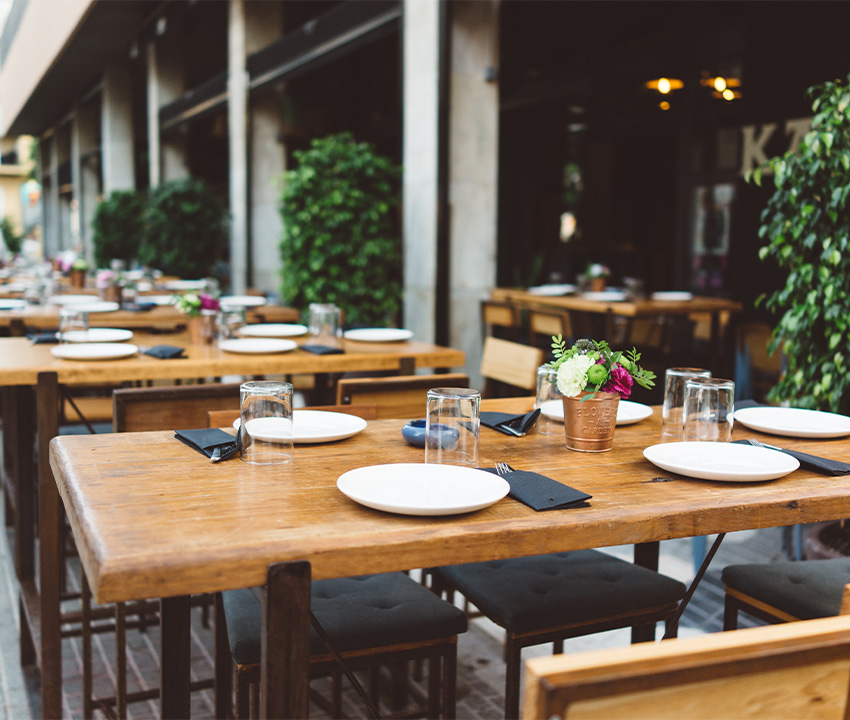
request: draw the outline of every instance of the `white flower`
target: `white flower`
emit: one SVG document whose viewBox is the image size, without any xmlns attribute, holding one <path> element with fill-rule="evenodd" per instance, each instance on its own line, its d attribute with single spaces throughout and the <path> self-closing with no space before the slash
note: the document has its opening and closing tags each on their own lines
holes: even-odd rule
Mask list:
<svg viewBox="0 0 850 720">
<path fill-rule="evenodd" d="M 587 370 L 596 363 L 595 359 L 588 355 L 577 355 L 564 361 L 557 370 L 557 383 L 558 389 L 565 397 L 574 397 L 578 395 L 583 391 L 587 384 Z"/>
</svg>

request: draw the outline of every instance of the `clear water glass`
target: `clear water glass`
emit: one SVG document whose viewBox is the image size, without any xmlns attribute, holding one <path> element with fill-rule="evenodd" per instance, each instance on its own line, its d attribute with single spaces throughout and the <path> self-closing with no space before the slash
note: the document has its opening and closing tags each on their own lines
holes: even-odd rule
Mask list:
<svg viewBox="0 0 850 720">
<path fill-rule="evenodd" d="M 89 316 L 88 312 L 70 307 L 60 309 L 59 318 L 59 337 L 60 343 L 64 343 L 69 342 L 66 336 L 67 333 L 73 333 L 77 334 L 81 333 L 86 334 L 89 329 Z M 78 334 L 78 340 L 81 339 Z"/>
<path fill-rule="evenodd" d="M 692 378 L 685 381 L 683 415 L 684 413 L 683 441 L 693 441 L 728 442 L 732 439 L 735 383 L 731 380 L 715 378 Z"/>
<path fill-rule="evenodd" d="M 662 409 L 662 441 L 681 441 L 683 433 L 683 412 L 685 381 L 692 378 L 710 378 L 712 373 L 708 369 L 689 367 L 675 367 L 666 370 L 665 377 L 664 395 Z"/>
<path fill-rule="evenodd" d="M 273 465 L 291 462 L 294 454 L 293 397 L 293 387 L 291 383 L 272 381 L 251 381 L 240 384 L 240 410 L 241 458 L 243 462 L 259 465 Z"/>
<path fill-rule="evenodd" d="M 557 387 L 557 371 L 546 364 L 537 369 L 537 383 L 535 408 L 551 409 L 556 412 L 560 410 L 563 414 L 563 398 Z M 538 433 L 563 436 L 564 431 L 562 423 L 557 422 L 541 412 L 536 423 Z"/>
<path fill-rule="evenodd" d="M 429 390 L 427 394 L 425 462 L 478 467 L 480 420 L 480 391 L 468 388 L 435 388 Z"/>
</svg>

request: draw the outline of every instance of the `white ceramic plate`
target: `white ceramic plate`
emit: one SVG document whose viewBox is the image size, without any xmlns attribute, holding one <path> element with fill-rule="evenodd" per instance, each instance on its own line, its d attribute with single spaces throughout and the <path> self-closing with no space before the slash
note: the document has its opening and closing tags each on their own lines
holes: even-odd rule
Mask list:
<svg viewBox="0 0 850 720">
<path fill-rule="evenodd" d="M 123 329 L 103 328 L 91 328 L 87 330 L 82 330 L 70 331 L 63 333 L 63 338 L 66 342 L 77 343 L 93 343 L 91 342 L 106 343 L 124 342 L 131 339 L 133 335 L 132 331 Z"/>
<path fill-rule="evenodd" d="M 84 303 L 82 302 L 72 304 L 65 307 L 70 307 L 76 310 L 91 313 L 100 313 L 113 312 L 119 310 L 120 306 L 118 302 L 96 301 Z"/>
<path fill-rule="evenodd" d="M 237 307 L 242 308 L 262 306 L 266 304 L 267 300 L 261 296 L 223 296 L 219 298 L 220 306 Z"/>
<path fill-rule="evenodd" d="M 782 452 L 740 444 L 717 442 L 676 442 L 653 445 L 645 449 L 643 454 L 651 463 L 664 470 L 695 478 L 731 482 L 752 482 L 770 480 L 785 476 L 798 468 L 800 464 L 797 459 Z"/>
<path fill-rule="evenodd" d="M 57 305 L 65 305 L 96 302 L 98 299 L 97 295 L 76 294 L 76 295 L 69 294 L 52 295 L 49 299 L 49 303 Z"/>
<path fill-rule="evenodd" d="M 348 438 L 357 434 L 367 427 L 367 422 L 359 417 L 344 413 L 325 411 L 301 410 L 295 409 L 293 413 L 294 429 L 294 441 L 298 444 L 310 444 L 336 441 Z M 240 417 L 233 422 L 233 428 L 238 430 L 241 423 Z"/>
<path fill-rule="evenodd" d="M 616 425 L 627 425 L 636 423 L 652 415 L 653 411 L 651 407 L 644 404 L 623 400 L 619 400 L 618 407 Z M 554 421 L 563 422 L 564 418 L 563 402 L 560 400 L 551 400 L 541 404 L 541 414 Z"/>
<path fill-rule="evenodd" d="M 56 357 L 69 360 L 106 360 L 123 358 L 135 355 L 138 351 L 138 347 L 134 344 L 124 343 L 74 343 L 76 344 L 59 345 L 51 348 L 51 353 Z"/>
<path fill-rule="evenodd" d="M 600 302 L 621 302 L 626 300 L 626 293 L 622 291 L 612 291 L 588 292 L 583 293 L 583 298 Z"/>
<path fill-rule="evenodd" d="M 689 292 L 671 291 L 665 291 L 661 292 L 653 292 L 650 299 L 657 301 L 676 301 L 680 302 L 685 301 L 689 301 L 693 299 L 693 294 Z"/>
<path fill-rule="evenodd" d="M 828 438 L 842 437 L 850 434 L 850 417 L 827 412 L 793 408 L 769 407 L 752 407 L 735 410 L 734 419 L 749 428 L 771 434 L 793 437 Z"/>
<path fill-rule="evenodd" d="M 18 310 L 25 309 L 27 305 L 26 301 L 22 300 L 14 299 L 0 299 L 0 310 L 4 311 L 13 310 Z"/>
<path fill-rule="evenodd" d="M 160 306 L 170 305 L 174 303 L 174 296 L 170 295 L 139 295 L 136 302 L 143 303 L 151 303 Z"/>
<path fill-rule="evenodd" d="M 531 294 L 541 296 L 561 296 L 576 292 L 576 286 L 572 284 L 546 284 L 548 285 L 537 286 L 528 288 L 528 292 Z"/>
<path fill-rule="evenodd" d="M 258 338 L 240 338 L 232 339 L 222 340 L 219 345 L 224 352 L 251 354 L 263 354 L 288 352 L 294 350 L 298 345 L 293 341 L 284 339 Z"/>
<path fill-rule="evenodd" d="M 307 333 L 308 329 L 306 326 L 298 324 L 262 323 L 243 326 L 238 332 L 241 336 L 248 337 L 278 338 L 302 336 Z"/>
<path fill-rule="evenodd" d="M 395 328 L 362 328 L 346 331 L 344 334 L 344 339 L 367 342 L 397 342 L 409 340 L 413 337 L 413 332 L 407 329 Z"/>
<path fill-rule="evenodd" d="M 205 288 L 207 284 L 206 280 L 200 279 L 198 280 L 172 280 L 161 283 L 161 287 L 167 290 L 183 291 L 192 290 L 200 290 Z"/>
<path fill-rule="evenodd" d="M 475 511 L 496 503 L 508 493 L 509 485 L 503 478 L 485 471 L 459 466 L 417 463 L 368 466 L 349 471 L 338 478 L 337 485 L 341 492 L 356 502 L 371 508 L 388 512 L 410 515 L 451 515 Z"/>
</svg>

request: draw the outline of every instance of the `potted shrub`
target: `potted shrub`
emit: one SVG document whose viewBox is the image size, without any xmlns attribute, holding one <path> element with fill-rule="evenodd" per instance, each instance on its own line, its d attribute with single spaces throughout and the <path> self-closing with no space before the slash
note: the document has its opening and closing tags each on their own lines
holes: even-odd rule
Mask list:
<svg viewBox="0 0 850 720">
<path fill-rule="evenodd" d="M 399 168 L 388 159 L 377 155 L 369 144 L 356 142 L 348 133 L 315 140 L 308 150 L 294 152 L 297 168 L 285 173 L 281 207 L 284 228 L 281 246 L 283 265 L 282 297 L 290 306 L 306 308 L 312 303 L 332 303 L 343 309 L 348 325 L 391 325 L 397 322 L 401 304 L 401 242 L 397 216 Z"/>
<path fill-rule="evenodd" d="M 850 107 L 850 90 L 847 82 L 834 81 L 810 88 L 814 114 L 811 129 L 801 141 L 797 154 L 788 153 L 770 160 L 768 164 L 774 175 L 775 191 L 763 213 L 759 236 L 768 242 L 759 252 L 762 259 L 771 258 L 788 271 L 785 286 L 765 298 L 767 308 L 781 316 L 768 346 L 771 353 L 781 346 L 787 360 L 787 369 L 767 396 L 773 402 L 789 401 L 793 406 L 844 413 L 850 412 L 850 289 L 846 283 L 850 272 Z M 755 171 L 752 178 L 758 185 L 762 178 L 762 169 Z"/>
<path fill-rule="evenodd" d="M 21 247 L 22 236 L 16 233 L 11 219 L 6 215 L 0 218 L 0 235 L 8 250 L 12 255 L 16 255 L 20 251 Z"/>
<path fill-rule="evenodd" d="M 112 192 L 108 198 L 101 201 L 96 208 L 92 224 L 93 235 L 92 237 L 95 263 L 99 267 L 108 267 L 113 259 L 124 260 L 127 267 L 131 267 L 138 254 L 138 250 L 144 234 L 146 207 L 144 195 L 134 190 Z"/>
</svg>

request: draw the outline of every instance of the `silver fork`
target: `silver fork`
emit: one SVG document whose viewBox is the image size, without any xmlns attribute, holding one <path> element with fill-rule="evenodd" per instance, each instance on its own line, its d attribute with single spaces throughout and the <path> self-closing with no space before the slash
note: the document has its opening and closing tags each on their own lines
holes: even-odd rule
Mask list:
<svg viewBox="0 0 850 720">
<path fill-rule="evenodd" d="M 504 463 L 496 463 L 497 474 L 501 475 L 505 475 L 514 471 L 508 464 Z"/>
</svg>

